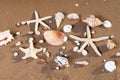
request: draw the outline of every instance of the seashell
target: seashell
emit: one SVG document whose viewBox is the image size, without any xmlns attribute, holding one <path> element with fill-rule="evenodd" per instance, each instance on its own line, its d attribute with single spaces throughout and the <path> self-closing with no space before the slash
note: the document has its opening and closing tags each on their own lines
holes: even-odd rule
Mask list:
<svg viewBox="0 0 120 80">
<path fill-rule="evenodd" d="M 39 40 L 39 43 L 42 43 L 40 44 L 44 43 L 44 40 Z"/>
<path fill-rule="evenodd" d="M 55 15 L 55 17 L 57 28 L 59 27 L 61 23 L 64 18 L 64 14 L 61 12 L 57 12 Z"/>
<path fill-rule="evenodd" d="M 87 56 L 88 53 L 87 50 L 82 50 L 81 52 L 83 56 Z"/>
<path fill-rule="evenodd" d="M 120 52 L 117 52 L 115 56 L 120 57 Z"/>
<path fill-rule="evenodd" d="M 71 13 L 67 15 L 67 18 L 70 19 L 79 19 L 79 15 L 76 13 Z"/>
<path fill-rule="evenodd" d="M 97 18 L 93 15 L 91 15 L 84 20 L 81 20 L 86 23 L 91 27 L 95 27 L 103 24 L 101 20 Z"/>
<path fill-rule="evenodd" d="M 112 72 L 115 70 L 116 70 L 116 68 L 115 61 L 107 61 L 104 66 L 107 71 Z"/>
<path fill-rule="evenodd" d="M 48 30 L 50 31 L 46 31 L 44 34 L 44 37 L 47 42 L 52 45 L 57 46 L 62 45 L 64 42 L 65 37 L 66 38 L 65 34 L 59 31 L 52 30 Z"/>
<path fill-rule="evenodd" d="M 108 49 L 112 49 L 116 47 L 117 46 L 112 40 L 108 40 L 107 43 L 107 47 Z"/>
<path fill-rule="evenodd" d="M 109 28 L 112 27 L 112 23 L 110 21 L 106 20 L 103 22 L 103 24 L 105 28 Z"/>
<path fill-rule="evenodd" d="M 14 52 L 13 55 L 15 57 L 17 57 L 19 54 L 20 53 Z"/>
<path fill-rule="evenodd" d="M 75 64 L 86 65 L 90 64 L 89 63 L 88 61 L 78 61 L 80 62 L 75 62 Z"/>
<path fill-rule="evenodd" d="M 72 26 L 70 25 L 66 25 L 63 27 L 63 31 L 66 32 L 71 32 Z"/>
<path fill-rule="evenodd" d="M 79 48 L 80 47 L 76 46 L 73 48 L 73 52 L 77 52 Z"/>
<path fill-rule="evenodd" d="M 21 33 L 20 32 L 16 32 L 16 35 L 20 35 Z"/>
<path fill-rule="evenodd" d="M 19 40 L 15 45 L 16 46 L 20 46 L 22 44 Z"/>
</svg>

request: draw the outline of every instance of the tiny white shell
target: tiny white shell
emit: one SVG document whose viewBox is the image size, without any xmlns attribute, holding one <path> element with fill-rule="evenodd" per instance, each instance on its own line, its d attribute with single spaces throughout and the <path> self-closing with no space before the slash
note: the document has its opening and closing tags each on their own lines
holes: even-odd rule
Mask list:
<svg viewBox="0 0 120 80">
<path fill-rule="evenodd" d="M 86 65 L 90 64 L 89 63 L 88 61 L 78 61 L 80 62 L 75 62 L 75 64 Z"/>
<path fill-rule="evenodd" d="M 47 48 L 43 48 L 43 52 L 46 52 Z"/>
<path fill-rule="evenodd" d="M 112 23 L 110 21 L 106 20 L 103 22 L 103 24 L 105 28 L 109 28 L 112 27 Z"/>
<path fill-rule="evenodd" d="M 45 52 L 45 55 L 49 58 L 50 57 L 50 53 L 49 52 Z"/>
<path fill-rule="evenodd" d="M 21 33 L 20 32 L 16 32 L 16 35 L 20 35 Z"/>
<path fill-rule="evenodd" d="M 81 52 L 83 56 L 87 56 L 88 54 L 87 50 L 82 50 L 82 52 Z"/>
<path fill-rule="evenodd" d="M 78 46 L 75 46 L 73 49 L 74 52 L 77 52 L 79 48 Z"/>
<path fill-rule="evenodd" d="M 115 70 L 116 70 L 116 68 L 115 61 L 107 61 L 104 66 L 107 71 L 112 72 Z"/>
<path fill-rule="evenodd" d="M 15 57 L 19 55 L 19 53 L 15 52 L 13 54 L 14 58 Z"/>
<path fill-rule="evenodd" d="M 19 40 L 15 45 L 16 46 L 20 46 L 22 44 Z"/>
<path fill-rule="evenodd" d="M 63 27 L 63 31 L 66 32 L 71 32 L 72 26 L 73 25 L 66 25 Z"/>
<path fill-rule="evenodd" d="M 70 19 L 79 19 L 79 15 L 76 13 L 71 13 L 67 15 L 67 18 Z"/>
<path fill-rule="evenodd" d="M 76 3 L 75 6 L 78 7 L 79 5 L 80 4 Z"/>
<path fill-rule="evenodd" d="M 66 47 L 64 46 L 62 46 L 62 49 L 66 49 Z"/>
<path fill-rule="evenodd" d="M 29 31 L 28 34 L 33 34 L 34 32 L 33 31 Z"/>
<path fill-rule="evenodd" d="M 65 42 L 67 42 L 68 38 L 66 35 L 63 40 Z"/>
<path fill-rule="evenodd" d="M 120 57 L 120 52 L 117 52 L 116 55 L 118 57 Z"/>
<path fill-rule="evenodd" d="M 42 43 L 40 44 L 44 43 L 44 40 L 39 40 L 39 43 Z"/>
</svg>

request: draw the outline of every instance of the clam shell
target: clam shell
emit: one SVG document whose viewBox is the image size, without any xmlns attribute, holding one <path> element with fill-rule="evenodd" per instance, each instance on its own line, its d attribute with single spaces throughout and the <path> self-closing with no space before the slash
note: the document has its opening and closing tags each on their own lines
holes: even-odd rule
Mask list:
<svg viewBox="0 0 120 80">
<path fill-rule="evenodd" d="M 65 34 L 59 31 L 52 30 L 48 30 L 50 31 L 46 31 L 44 34 L 44 37 L 46 41 L 50 44 L 54 46 L 58 46 L 63 44 L 64 42 L 64 38 L 66 37 Z"/>
<path fill-rule="evenodd" d="M 116 47 L 117 46 L 112 40 L 108 40 L 107 43 L 107 45 L 106 45 L 108 49 L 112 49 Z"/>
</svg>

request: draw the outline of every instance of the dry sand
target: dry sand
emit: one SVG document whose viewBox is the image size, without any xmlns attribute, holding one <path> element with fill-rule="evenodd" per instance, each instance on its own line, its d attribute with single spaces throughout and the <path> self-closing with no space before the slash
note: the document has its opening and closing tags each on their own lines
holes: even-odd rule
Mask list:
<svg viewBox="0 0 120 80">
<path fill-rule="evenodd" d="M 120 8 L 119 3 L 120 5 L 120 0 L 105 0 L 107 1 L 101 0 L 10 0 L 0 0 L 0 31 L 3 31 L 7 29 L 10 29 L 13 34 L 18 31 L 20 31 L 22 35 L 18 36 L 15 36 L 15 40 L 7 45 L 2 47 L 0 47 L 0 80 L 119 80 L 120 78 L 120 59 L 114 56 L 119 50 L 120 52 L 120 42 L 119 44 L 120 38 L 120 32 L 119 23 L 120 15 L 119 17 L 120 12 Z M 26 25 L 18 27 L 17 28 L 15 24 L 18 22 L 25 20 L 33 19 L 32 15 L 34 15 L 34 10 L 38 11 L 40 16 L 42 17 L 52 15 L 53 17 L 56 12 L 61 11 L 67 14 L 72 12 L 76 12 L 80 15 L 82 19 L 86 18 L 87 16 L 93 14 L 98 17 L 102 20 L 106 20 L 107 19 L 111 21 L 113 25 L 112 28 L 107 29 L 102 26 L 92 29 L 96 31 L 96 34 L 93 35 L 93 37 L 96 37 L 108 35 L 115 35 L 115 39 L 114 40 L 117 44 L 117 48 L 111 50 L 107 50 L 105 47 L 105 41 L 96 43 L 96 44 L 102 52 L 103 53 L 101 57 L 98 57 L 92 49 L 92 48 L 88 47 L 86 48 L 90 51 L 87 57 L 84 57 L 80 55 L 82 54 L 73 53 L 71 49 L 76 44 L 73 44 L 72 40 L 71 40 L 64 44 L 67 48 L 65 51 L 70 57 L 71 65 L 69 68 L 60 70 L 54 70 L 54 69 L 56 65 L 54 62 L 54 57 L 61 47 L 62 46 L 56 47 L 52 46 L 46 43 L 44 44 L 39 44 L 38 41 L 39 39 L 43 39 L 43 34 L 44 30 L 41 30 L 41 27 L 38 28 L 42 31 L 40 36 L 32 35 L 27 35 L 27 31 L 33 30 L 34 24 L 30 25 L 30 27 Z M 42 63 L 41 59 L 35 60 L 31 59 L 23 60 L 20 58 L 25 54 L 21 52 L 18 48 L 13 46 L 15 43 L 19 41 L 23 42 L 22 47 L 28 47 L 28 38 L 31 37 L 31 36 L 35 38 L 35 46 L 37 47 L 44 46 L 42 47 L 47 47 L 52 56 L 47 60 L 47 63 Z M 71 32 L 70 34 L 81 35 L 85 29 L 86 24 L 81 23 L 83 22 L 77 20 L 73 21 L 69 21 L 69 20 L 65 18 L 65 19 L 62 23 L 60 29 L 57 29 L 57 30 L 61 30 L 63 25 L 67 24 L 71 24 L 74 26 L 72 34 Z M 117 63 L 117 70 L 111 73 L 106 71 L 103 66 L 104 64 L 104 59 L 109 60 L 115 60 Z M 91 63 L 87 66 L 77 66 L 73 64 L 74 61 L 78 61 L 80 60 L 87 60 Z M 52 24 L 49 24 L 49 20 L 45 21 L 52 27 L 52 29 L 55 29 L 55 22 L 54 18 L 52 18 L 53 22 Z M 15 57 L 12 56 L 12 53 L 16 51 L 19 52 L 19 56 Z M 44 58 L 44 54 L 43 56 L 42 53 L 39 53 L 40 58 Z M 76 3 L 80 5 L 77 7 L 75 6 Z"/>
</svg>

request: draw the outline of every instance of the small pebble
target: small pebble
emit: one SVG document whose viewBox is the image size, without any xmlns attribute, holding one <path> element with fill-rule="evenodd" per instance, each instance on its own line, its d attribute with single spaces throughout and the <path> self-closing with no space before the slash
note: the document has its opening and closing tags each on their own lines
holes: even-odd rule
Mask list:
<svg viewBox="0 0 120 80">
<path fill-rule="evenodd" d="M 65 49 L 67 48 L 64 46 L 62 46 L 63 51 Z"/>
<path fill-rule="evenodd" d="M 15 24 L 18 26 L 20 26 L 20 23 Z"/>
<path fill-rule="evenodd" d="M 40 44 L 44 43 L 44 40 L 39 40 L 39 43 L 42 43 Z"/>
<path fill-rule="evenodd" d="M 112 27 L 112 23 L 110 21 L 106 20 L 103 22 L 103 24 L 105 28 L 109 28 Z"/>
<path fill-rule="evenodd" d="M 117 52 L 115 56 L 120 57 L 120 52 Z"/>
<path fill-rule="evenodd" d="M 16 46 L 20 46 L 21 44 L 21 42 L 19 41 L 14 45 Z"/>
<path fill-rule="evenodd" d="M 85 4 L 88 5 L 88 2 Z"/>
<path fill-rule="evenodd" d="M 105 62 L 108 60 L 104 59 L 104 63 Z"/>
<path fill-rule="evenodd" d="M 80 4 L 76 3 L 75 6 L 78 7 L 79 5 Z"/>
<path fill-rule="evenodd" d="M 20 32 L 16 32 L 16 35 L 20 35 L 21 33 Z"/>
<path fill-rule="evenodd" d="M 95 34 L 95 31 L 90 32 L 93 34 Z"/>
<path fill-rule="evenodd" d="M 61 68 L 57 67 L 56 66 L 56 70 L 59 70 Z"/>
<path fill-rule="evenodd" d="M 111 39 L 115 38 L 115 35 L 111 35 L 110 37 Z"/>
<path fill-rule="evenodd" d="M 52 23 L 51 19 L 49 22 L 50 23 Z"/>
<path fill-rule="evenodd" d="M 116 47 L 117 45 L 111 40 L 107 40 L 107 45 L 106 45 L 108 49 L 112 49 Z"/>
<path fill-rule="evenodd" d="M 13 54 L 14 58 L 15 57 L 19 55 L 19 53 L 15 52 Z"/>
<path fill-rule="evenodd" d="M 74 52 L 77 52 L 79 48 L 78 46 L 75 46 L 73 49 Z"/>
<path fill-rule="evenodd" d="M 79 15 L 76 13 L 71 13 L 67 15 L 67 18 L 71 20 L 79 19 Z"/>
<path fill-rule="evenodd" d="M 75 40 L 74 42 L 75 42 L 78 47 L 80 45 L 80 41 Z"/>
</svg>

